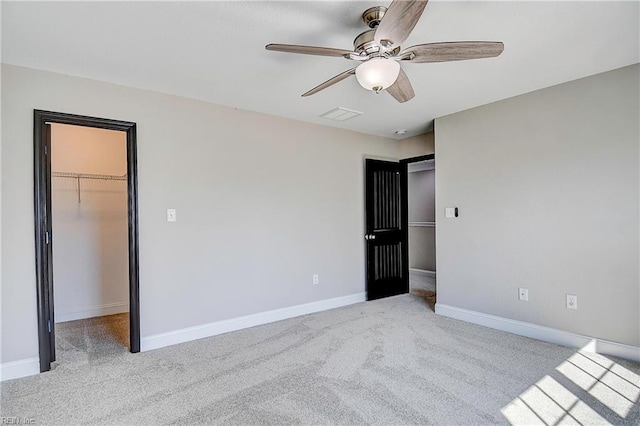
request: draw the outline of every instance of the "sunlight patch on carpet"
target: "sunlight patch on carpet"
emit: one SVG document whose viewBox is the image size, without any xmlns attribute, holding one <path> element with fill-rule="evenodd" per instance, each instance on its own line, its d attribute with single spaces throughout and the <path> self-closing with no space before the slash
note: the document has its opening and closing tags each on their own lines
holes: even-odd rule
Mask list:
<svg viewBox="0 0 640 426">
<path fill-rule="evenodd" d="M 633 408 L 640 400 L 640 376 L 602 355 L 582 349 L 571 356 L 557 367 L 556 371 L 574 385 L 586 392 L 593 398 L 580 398 L 548 374 L 500 410 L 505 418 L 512 424 L 544 424 L 548 425 L 563 424 L 612 424 L 598 413 L 602 409 L 593 405 L 601 405 L 622 420 L 626 419 Z"/>
</svg>

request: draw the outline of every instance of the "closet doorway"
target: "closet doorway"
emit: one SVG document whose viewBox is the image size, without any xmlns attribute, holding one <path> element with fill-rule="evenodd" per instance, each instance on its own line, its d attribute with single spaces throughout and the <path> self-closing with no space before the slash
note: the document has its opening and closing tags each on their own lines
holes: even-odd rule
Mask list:
<svg viewBox="0 0 640 426">
<path fill-rule="evenodd" d="M 436 236 L 435 183 L 435 161 L 434 154 L 405 160 L 406 165 L 406 194 L 407 228 L 409 292 L 425 298 L 432 310 L 435 310 L 436 292 Z"/>
<path fill-rule="evenodd" d="M 40 371 L 49 371 L 52 362 L 67 363 L 85 363 L 127 352 L 140 352 L 138 277 L 136 127 L 133 123 L 35 110 L 34 115 L 36 250 Z"/>
</svg>

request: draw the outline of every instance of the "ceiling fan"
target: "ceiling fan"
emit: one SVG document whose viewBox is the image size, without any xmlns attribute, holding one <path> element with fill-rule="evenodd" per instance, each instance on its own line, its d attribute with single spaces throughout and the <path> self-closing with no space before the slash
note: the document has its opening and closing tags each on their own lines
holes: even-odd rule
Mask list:
<svg viewBox="0 0 640 426">
<path fill-rule="evenodd" d="M 406 102 L 415 96 L 413 88 L 406 74 L 400 67 L 400 62 L 423 63 L 452 61 L 496 57 L 502 53 L 504 46 L 502 42 L 473 41 L 445 42 L 421 44 L 404 49 L 400 48 L 416 25 L 426 6 L 428 0 L 393 0 L 389 8 L 378 6 L 367 9 L 361 17 L 370 29 L 357 36 L 353 42 L 354 50 L 350 50 L 322 47 L 284 44 L 266 44 L 266 50 L 313 55 L 339 57 L 361 62 L 358 66 L 337 75 L 303 94 L 304 98 L 329 87 L 355 74 L 360 86 L 378 93 L 385 90 L 399 102 Z"/>
</svg>

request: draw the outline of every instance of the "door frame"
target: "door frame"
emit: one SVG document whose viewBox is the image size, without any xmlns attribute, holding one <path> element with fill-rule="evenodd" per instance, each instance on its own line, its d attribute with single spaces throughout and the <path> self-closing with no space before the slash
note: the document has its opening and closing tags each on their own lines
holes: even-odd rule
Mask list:
<svg viewBox="0 0 640 426">
<path fill-rule="evenodd" d="M 435 154 L 427 154 L 429 155 L 424 155 L 400 160 L 401 168 L 401 222 L 403 230 L 402 245 L 402 258 L 403 276 L 405 276 L 407 288 L 409 288 L 409 236 L 408 232 L 409 228 L 408 211 L 408 165 L 411 163 L 435 159 Z"/>
<path fill-rule="evenodd" d="M 53 291 L 52 230 L 51 211 L 51 163 L 50 148 L 47 143 L 47 124 L 51 123 L 73 125 L 126 132 L 127 175 L 129 279 L 130 348 L 130 352 L 135 353 L 140 351 L 139 270 L 138 204 L 137 169 L 137 146 L 136 123 L 70 114 L 34 109 L 34 197 L 35 219 L 35 251 L 37 294 L 38 332 L 40 364 L 40 372 L 50 371 L 50 365 L 55 359 Z"/>
</svg>

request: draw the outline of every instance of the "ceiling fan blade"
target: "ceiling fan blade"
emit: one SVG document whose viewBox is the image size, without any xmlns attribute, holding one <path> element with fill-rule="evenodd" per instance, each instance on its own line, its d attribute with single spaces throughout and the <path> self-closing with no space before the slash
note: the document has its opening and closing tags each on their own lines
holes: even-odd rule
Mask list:
<svg viewBox="0 0 640 426">
<path fill-rule="evenodd" d="M 408 37 L 420 18 L 426 6 L 428 0 L 394 0 L 386 11 L 375 32 L 375 41 L 385 48 L 400 46 Z"/>
<path fill-rule="evenodd" d="M 441 62 L 474 59 L 486 58 L 499 56 L 504 50 L 503 42 L 467 41 L 456 42 L 431 43 L 413 46 L 402 51 L 398 56 L 403 60 L 407 60 L 416 63 Z"/>
<path fill-rule="evenodd" d="M 399 75 L 395 83 L 391 86 L 385 90 L 399 102 L 403 103 L 412 99 L 415 95 L 413 88 L 409 79 L 404 70 L 400 69 Z"/>
<path fill-rule="evenodd" d="M 352 75 L 355 75 L 355 71 L 356 67 L 346 71 L 335 76 L 321 84 L 310 90 L 302 95 L 302 97 L 310 96 L 339 82 L 347 78 Z"/>
<path fill-rule="evenodd" d="M 355 52 L 348 50 L 323 47 L 282 44 L 269 44 L 265 46 L 266 50 L 302 54 L 336 57 L 344 57 L 348 58 L 352 54 L 356 54 Z"/>
</svg>

